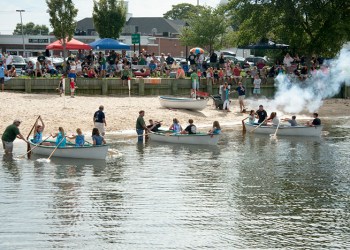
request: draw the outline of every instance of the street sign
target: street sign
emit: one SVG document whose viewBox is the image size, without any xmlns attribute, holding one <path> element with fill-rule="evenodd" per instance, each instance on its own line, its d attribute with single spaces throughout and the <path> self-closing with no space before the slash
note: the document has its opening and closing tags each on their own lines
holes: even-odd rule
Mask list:
<svg viewBox="0 0 350 250">
<path fill-rule="evenodd" d="M 132 34 L 131 36 L 132 40 L 132 44 L 139 44 L 140 42 L 140 34 Z"/>
</svg>

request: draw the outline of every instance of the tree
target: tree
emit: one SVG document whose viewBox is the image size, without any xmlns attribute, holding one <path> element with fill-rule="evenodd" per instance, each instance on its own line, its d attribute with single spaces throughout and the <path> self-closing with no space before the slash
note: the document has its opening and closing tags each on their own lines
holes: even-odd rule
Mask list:
<svg viewBox="0 0 350 250">
<path fill-rule="evenodd" d="M 76 27 L 76 23 L 75 19 L 77 15 L 78 11 L 74 6 L 72 0 L 46 0 L 50 17 L 49 21 L 53 29 L 53 33 L 57 39 L 62 41 L 63 51 L 63 55 L 66 59 L 66 43 L 71 40 L 74 34 Z M 64 69 L 65 67 L 66 62 L 64 59 Z"/>
<path fill-rule="evenodd" d="M 123 0 L 100 0 L 96 1 L 94 0 L 93 13 L 93 20 L 96 31 L 99 33 L 100 38 L 111 38 L 118 39 L 121 33 L 126 21 L 126 9 L 125 4 Z"/>
<path fill-rule="evenodd" d="M 191 4 L 187 3 L 180 3 L 182 4 L 172 5 L 172 9 L 164 14 L 163 13 L 163 17 L 167 19 L 180 20 L 185 20 L 189 18 L 190 16 L 199 12 L 199 10 L 203 8 L 202 6 L 195 6 Z"/>
<path fill-rule="evenodd" d="M 218 9 L 214 9 L 210 7 L 204 7 L 199 10 L 199 13 L 195 15 L 191 15 L 187 20 L 187 25 L 183 28 L 181 32 L 180 39 L 182 45 L 191 46 L 196 46 L 201 47 L 209 51 L 222 47 L 222 39 L 228 28 L 227 20 L 223 12 Z"/>
<path fill-rule="evenodd" d="M 23 25 L 23 33 L 29 35 L 37 35 L 41 34 L 44 35 L 48 35 L 49 33 L 49 28 L 45 25 L 36 25 L 32 22 L 30 22 L 28 23 Z M 21 23 L 18 23 L 13 33 L 13 35 L 21 35 L 22 33 L 22 29 Z"/>
<path fill-rule="evenodd" d="M 321 55 L 325 57 L 332 57 L 337 54 L 344 43 L 350 39 L 350 2 L 341 0 L 324 0 L 320 1 L 306 0 L 231 0 L 226 7 L 232 18 L 232 25 L 237 28 L 234 37 L 235 44 L 239 46 L 257 42 L 263 38 L 267 38 L 274 41 L 282 43 L 289 44 L 292 51 L 310 56 L 314 54 Z"/>
</svg>

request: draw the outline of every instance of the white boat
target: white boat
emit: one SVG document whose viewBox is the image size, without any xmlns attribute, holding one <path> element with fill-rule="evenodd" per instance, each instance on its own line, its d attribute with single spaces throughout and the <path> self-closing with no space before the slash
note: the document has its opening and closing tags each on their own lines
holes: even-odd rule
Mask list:
<svg viewBox="0 0 350 250">
<path fill-rule="evenodd" d="M 190 134 L 180 134 L 169 132 L 153 132 L 148 135 L 151 141 L 164 142 L 170 143 L 185 144 L 207 145 L 216 145 L 218 142 L 220 138 L 220 134 L 214 135 L 209 135 L 204 133 Z"/>
<path fill-rule="evenodd" d="M 280 125 L 277 132 L 277 135 L 284 136 L 310 136 L 314 137 L 316 136 L 320 136 L 322 131 L 323 126 L 284 126 Z M 277 127 L 275 126 L 265 126 L 263 125 L 259 127 L 256 125 L 245 123 L 246 130 L 249 132 L 260 134 L 275 134 Z"/>
<path fill-rule="evenodd" d="M 82 147 L 77 147 L 72 143 L 67 142 L 66 147 L 62 148 L 57 148 L 52 157 L 70 158 L 87 159 L 104 159 L 106 158 L 109 146 L 107 145 L 94 146 L 90 144 L 88 144 Z M 54 142 L 50 141 L 46 141 L 51 143 L 51 146 L 41 145 L 38 146 L 29 140 L 30 146 L 32 150 L 31 152 L 34 154 L 46 156 L 48 157 L 53 151 L 56 147 Z"/>
<path fill-rule="evenodd" d="M 168 108 L 179 109 L 199 110 L 203 110 L 207 105 L 209 99 L 208 98 L 204 99 L 182 98 L 172 97 L 159 96 L 159 100 L 162 107 Z"/>
</svg>

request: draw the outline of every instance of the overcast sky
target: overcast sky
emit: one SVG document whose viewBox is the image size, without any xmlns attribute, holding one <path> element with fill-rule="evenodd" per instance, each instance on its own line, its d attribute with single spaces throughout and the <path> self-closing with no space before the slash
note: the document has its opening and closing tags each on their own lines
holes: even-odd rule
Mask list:
<svg viewBox="0 0 350 250">
<path fill-rule="evenodd" d="M 22 9 L 26 11 L 22 15 L 24 25 L 29 22 L 42 25 L 43 24 L 47 25 L 51 31 L 52 29 L 49 24 L 49 15 L 46 13 L 47 7 L 45 0 L 13 0 L 8 1 L 2 0 L 5 1 L 1 5 L 0 14 L 1 19 L 0 24 L 0 34 L 11 34 L 15 28 L 17 23 L 20 23 L 20 14 L 15 10 Z M 131 13 L 133 17 L 155 17 L 163 16 L 164 13 L 171 10 L 172 6 L 180 3 L 187 2 L 196 5 L 198 0 L 129 0 L 129 13 Z M 73 0 L 78 10 L 77 21 L 87 17 L 92 17 L 93 0 Z M 199 0 L 199 4 L 215 7 L 219 4 L 220 0 Z"/>
</svg>

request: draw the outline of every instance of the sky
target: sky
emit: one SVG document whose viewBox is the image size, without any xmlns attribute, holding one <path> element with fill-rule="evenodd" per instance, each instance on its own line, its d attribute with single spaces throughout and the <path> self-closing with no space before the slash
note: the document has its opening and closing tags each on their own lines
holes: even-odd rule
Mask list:
<svg viewBox="0 0 350 250">
<path fill-rule="evenodd" d="M 6 1 L 6 4 L 1 4 L 0 15 L 1 22 L 0 23 L 0 34 L 11 34 L 15 28 L 17 23 L 20 23 L 20 13 L 15 10 L 26 10 L 22 15 L 23 23 L 33 22 L 34 24 L 47 25 L 51 31 L 52 29 L 49 23 L 49 16 L 47 12 L 47 6 L 45 0 L 14 0 L 10 1 Z M 197 4 L 197 0 L 129 0 L 129 13 L 131 13 L 133 17 L 156 17 L 163 16 L 164 13 L 172 9 L 172 5 L 174 5 L 186 2 L 195 5 Z M 72 0 L 78 10 L 78 14 L 76 20 L 78 21 L 86 17 L 92 17 L 93 0 Z M 198 0 L 200 5 L 215 7 L 219 4 L 220 0 Z"/>
</svg>

